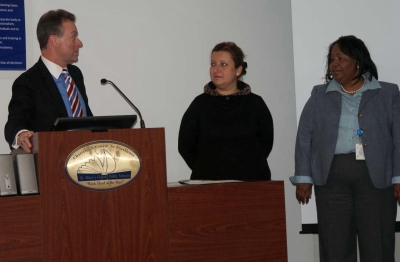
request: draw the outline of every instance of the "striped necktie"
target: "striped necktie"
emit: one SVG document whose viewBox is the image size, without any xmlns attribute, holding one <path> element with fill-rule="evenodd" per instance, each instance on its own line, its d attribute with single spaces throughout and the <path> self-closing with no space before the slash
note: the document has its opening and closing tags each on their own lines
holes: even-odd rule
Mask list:
<svg viewBox="0 0 400 262">
<path fill-rule="evenodd" d="M 82 117 L 83 115 L 83 111 L 79 101 L 78 90 L 73 80 L 67 70 L 68 69 L 64 69 L 63 68 L 62 73 L 64 80 L 69 101 L 71 105 L 72 117 Z"/>
</svg>

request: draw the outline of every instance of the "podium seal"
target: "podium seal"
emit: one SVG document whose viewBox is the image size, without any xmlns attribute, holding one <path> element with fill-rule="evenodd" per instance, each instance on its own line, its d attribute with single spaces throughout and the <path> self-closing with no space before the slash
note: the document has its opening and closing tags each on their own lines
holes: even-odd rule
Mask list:
<svg viewBox="0 0 400 262">
<path fill-rule="evenodd" d="M 141 168 L 141 159 L 137 152 L 131 147 L 121 142 L 104 140 L 104 141 L 99 140 L 84 144 L 73 150 L 66 159 L 65 168 L 67 175 L 75 184 L 84 188 L 94 190 L 101 191 L 120 188 L 127 185 L 135 179 L 140 172 Z"/>
</svg>

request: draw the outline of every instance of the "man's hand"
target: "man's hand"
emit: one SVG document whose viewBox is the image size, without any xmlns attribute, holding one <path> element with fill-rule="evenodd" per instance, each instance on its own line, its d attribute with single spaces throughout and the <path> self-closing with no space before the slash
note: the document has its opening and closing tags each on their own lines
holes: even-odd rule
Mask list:
<svg viewBox="0 0 400 262">
<path fill-rule="evenodd" d="M 17 138 L 17 143 L 25 152 L 30 153 L 31 153 L 31 149 L 33 145 L 31 141 L 31 137 L 32 137 L 34 133 L 31 131 L 24 131 L 19 134 Z"/>
</svg>

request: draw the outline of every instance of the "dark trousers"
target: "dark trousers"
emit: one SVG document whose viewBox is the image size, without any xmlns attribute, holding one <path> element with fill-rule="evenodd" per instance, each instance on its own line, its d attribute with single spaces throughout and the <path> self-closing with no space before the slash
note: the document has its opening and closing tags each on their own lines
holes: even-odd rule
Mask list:
<svg viewBox="0 0 400 262">
<path fill-rule="evenodd" d="M 356 160 L 354 154 L 335 155 L 326 184 L 322 186 L 315 186 L 319 236 L 320 262 L 357 262 L 357 235 L 359 244 L 360 258 L 361 262 L 369 261 L 374 262 L 394 262 L 395 232 L 395 226 L 397 209 L 392 187 L 384 189 L 378 189 L 373 186 L 365 161 Z"/>
</svg>

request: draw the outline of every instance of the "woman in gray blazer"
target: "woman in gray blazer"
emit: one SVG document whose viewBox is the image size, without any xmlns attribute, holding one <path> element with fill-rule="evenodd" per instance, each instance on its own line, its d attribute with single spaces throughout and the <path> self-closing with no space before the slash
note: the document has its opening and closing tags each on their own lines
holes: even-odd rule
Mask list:
<svg viewBox="0 0 400 262">
<path fill-rule="evenodd" d="M 363 41 L 353 36 L 342 36 L 330 45 L 327 60 L 326 83 L 313 88 L 311 96 L 303 109 L 298 128 L 295 153 L 295 175 L 289 179 L 296 185 L 296 199 L 303 204 L 308 203 L 312 190 L 312 185 L 315 185 L 320 252 L 320 261 L 357 261 L 357 236 L 361 261 L 394 261 L 395 225 L 397 208 L 396 203 L 400 198 L 400 104 L 399 89 L 397 85 L 378 81 L 378 72 Z"/>
</svg>

